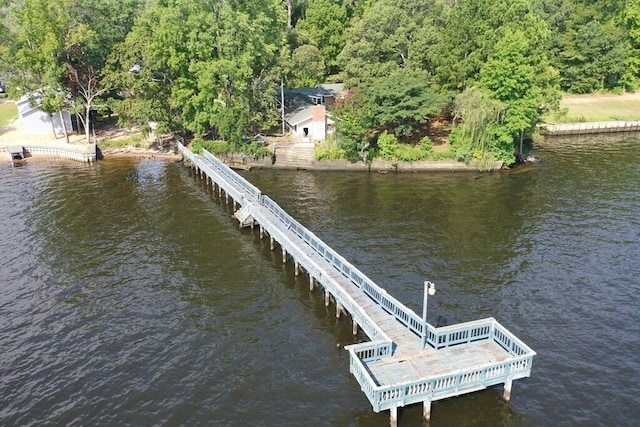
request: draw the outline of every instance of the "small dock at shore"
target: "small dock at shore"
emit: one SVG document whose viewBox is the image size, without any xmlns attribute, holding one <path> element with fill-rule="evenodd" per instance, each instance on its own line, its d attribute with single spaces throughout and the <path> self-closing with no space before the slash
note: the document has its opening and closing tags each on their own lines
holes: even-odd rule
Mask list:
<svg viewBox="0 0 640 427">
<path fill-rule="evenodd" d="M 205 150 L 203 156 L 196 155 L 178 143 L 178 150 L 200 178 L 229 203 L 233 203 L 235 215 L 242 227 L 259 228 L 260 238 L 269 238 L 271 251 L 279 245 L 283 262 L 293 262 L 296 275 L 304 274 L 308 276 L 310 290 L 320 289 L 326 306 L 335 305 L 335 317 L 350 316 L 354 336 L 361 330 L 370 341 L 345 347 L 350 357 L 350 370 L 376 412 L 390 410 L 390 426 L 398 426 L 398 408 L 413 404 L 422 404 L 425 421 L 430 419 L 432 402 L 503 384 L 503 399 L 510 400 L 513 381 L 530 376 L 535 352 L 494 318 L 489 318 L 437 328 L 427 322 L 427 298 L 434 290 L 433 283 L 425 282 L 423 312 L 420 316 L 389 294 L 287 213 L 276 203 L 214 156 Z"/>
<path fill-rule="evenodd" d="M 70 144 L 64 145 L 56 145 L 44 144 L 27 144 L 19 146 L 4 146 L 0 145 L 0 152 L 7 152 L 13 162 L 18 161 L 23 161 L 27 158 L 33 156 L 54 157 L 71 160 L 91 163 L 97 161 L 96 145 L 95 143 L 83 145 Z M 19 160 L 17 157 L 21 157 Z"/>
</svg>

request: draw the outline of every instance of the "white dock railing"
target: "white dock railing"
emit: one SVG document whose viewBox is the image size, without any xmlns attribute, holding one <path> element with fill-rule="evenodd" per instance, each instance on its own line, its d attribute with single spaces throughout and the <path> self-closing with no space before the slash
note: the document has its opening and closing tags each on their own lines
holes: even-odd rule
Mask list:
<svg viewBox="0 0 640 427">
<path fill-rule="evenodd" d="M 22 146 L 26 152 L 32 155 L 57 157 L 72 160 L 84 162 L 95 162 L 97 157 L 96 150 L 96 144 L 94 143 L 89 145 L 87 151 L 82 146 L 81 149 L 76 149 L 72 147 L 53 146 L 41 145 L 22 145 L 18 143 L 14 146 Z M 0 147 L 0 152 L 8 152 L 9 147 Z"/>
<path fill-rule="evenodd" d="M 540 130 L 542 134 L 552 136 L 590 134 L 607 133 L 622 132 L 633 132 L 640 131 L 640 120 L 633 120 L 629 121 L 616 121 L 594 122 L 575 123 L 553 124 L 544 124 L 540 125 Z"/>
<path fill-rule="evenodd" d="M 427 343 L 436 350 L 483 340 L 492 340 L 511 356 L 508 360 L 462 369 L 450 374 L 383 386 L 379 385 L 365 365 L 392 355 L 394 344 L 380 327 L 329 272 L 325 263 L 376 302 L 379 306 L 414 333 L 421 337 L 425 326 L 417 314 L 395 299 L 282 209 L 279 205 L 215 157 L 205 150 L 203 158 L 194 154 L 179 143 L 178 150 L 196 166 L 202 170 L 242 206 L 245 215 L 249 215 L 265 229 L 271 237 L 279 242 L 283 250 L 288 253 L 343 306 L 372 341 L 345 347 L 350 353 L 350 370 L 357 380 L 376 412 L 412 403 L 435 400 L 450 397 L 529 376 L 531 371 L 533 357 L 536 353 L 494 319 L 490 318 L 437 328 L 426 325 Z"/>
<path fill-rule="evenodd" d="M 359 383 L 376 412 L 395 407 L 427 400 L 432 401 L 450 397 L 525 377 L 530 375 L 533 359 L 536 353 L 492 317 L 476 321 L 434 329 L 436 336 L 441 348 L 483 340 L 493 340 L 508 352 L 512 357 L 505 361 L 485 364 L 460 370 L 451 374 L 415 380 L 399 384 L 380 386 L 371 375 L 370 371 L 365 367 L 365 363 L 372 361 L 370 354 L 365 351 L 358 351 L 351 346 L 345 347 L 350 353 L 350 370 Z"/>
<path fill-rule="evenodd" d="M 368 374 L 362 362 L 356 358 L 351 358 L 350 370 L 360 384 L 363 391 L 372 405 L 373 409 L 377 412 L 399 406 L 426 401 L 432 401 L 456 396 L 473 391 L 481 390 L 494 385 L 504 383 L 508 380 L 513 380 L 529 376 L 532 364 L 532 356 L 523 356 L 518 358 L 499 363 L 466 369 L 450 374 L 386 386 L 377 386 Z"/>
<path fill-rule="evenodd" d="M 389 313 L 419 336 L 422 336 L 424 325 L 422 319 L 412 310 L 401 303 L 365 275 L 292 217 L 274 201 L 267 196 L 262 194 L 258 189 L 206 150 L 203 150 L 203 156 L 211 166 L 217 175 L 243 189 L 245 193 L 278 218 L 285 228 L 293 232 L 344 276 L 363 291 Z M 178 142 L 178 150 L 193 163 L 199 158 Z M 234 186 L 228 186 L 229 190 L 225 187 L 224 183 L 220 183 L 225 191 L 234 197 L 242 197 Z M 210 166 L 203 162 L 199 165 L 205 169 Z M 245 205 L 241 200 L 236 199 L 241 205 Z"/>
</svg>

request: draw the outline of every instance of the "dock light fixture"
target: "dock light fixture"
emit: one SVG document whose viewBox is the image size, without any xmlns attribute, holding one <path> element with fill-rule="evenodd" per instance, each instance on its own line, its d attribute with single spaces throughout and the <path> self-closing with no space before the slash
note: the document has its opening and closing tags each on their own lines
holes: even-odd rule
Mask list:
<svg viewBox="0 0 640 427">
<path fill-rule="evenodd" d="M 435 283 L 428 281 L 424 281 L 424 290 L 423 311 L 422 315 L 423 325 L 422 344 L 422 348 L 426 347 L 428 331 L 427 314 L 428 295 L 434 296 L 436 292 Z"/>
</svg>

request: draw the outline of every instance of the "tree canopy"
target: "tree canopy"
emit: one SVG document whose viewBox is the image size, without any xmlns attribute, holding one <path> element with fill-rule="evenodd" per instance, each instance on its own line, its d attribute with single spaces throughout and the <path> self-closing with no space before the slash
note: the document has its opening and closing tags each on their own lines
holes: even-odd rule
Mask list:
<svg viewBox="0 0 640 427">
<path fill-rule="evenodd" d="M 15 95 L 39 90 L 45 108 L 51 111 L 66 109 L 80 114 L 88 131 L 91 111 L 108 105 L 125 125 L 156 123 L 160 132 L 182 132 L 239 143 L 253 133 L 271 128 L 279 119 L 277 94 L 282 83 L 290 87 L 311 87 L 324 82 L 345 82 L 352 91 L 335 112 L 339 142 L 359 153 L 385 131 L 401 144 L 415 144 L 417 132 L 428 128 L 429 121 L 465 104 L 487 108 L 487 117 L 497 118 L 489 127 L 490 144 L 475 144 L 464 127 L 465 116 L 459 114 L 453 136 L 459 148 L 464 143 L 475 158 L 490 155 L 512 163 L 520 141 L 534 130 L 545 111 L 556 106 L 559 90 L 578 93 L 633 90 L 640 82 L 640 0 L 252 0 L 202 0 L 5 0 L 0 3 L 0 52 L 3 56 L 0 77 L 12 80 L 8 87 Z"/>
</svg>

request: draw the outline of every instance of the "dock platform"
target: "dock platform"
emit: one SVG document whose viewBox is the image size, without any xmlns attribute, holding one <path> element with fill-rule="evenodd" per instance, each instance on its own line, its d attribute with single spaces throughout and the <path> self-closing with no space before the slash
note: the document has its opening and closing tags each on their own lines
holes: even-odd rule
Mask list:
<svg viewBox="0 0 640 427">
<path fill-rule="evenodd" d="M 425 282 L 424 314 L 420 316 L 394 298 L 287 213 L 272 200 L 210 153 L 205 150 L 202 156 L 196 155 L 179 143 L 178 150 L 201 179 L 206 179 L 218 194 L 234 204 L 235 216 L 242 227 L 259 227 L 261 238 L 269 237 L 273 251 L 279 243 L 283 262 L 293 261 L 295 274 L 307 273 L 311 290 L 320 287 L 324 290 L 325 305 L 335 304 L 337 318 L 344 314 L 351 316 L 354 336 L 360 329 L 371 341 L 344 347 L 349 353 L 350 369 L 375 411 L 390 410 L 390 426 L 398 426 L 398 408 L 422 402 L 424 419 L 429 420 L 433 401 L 481 390 L 494 385 L 503 384 L 505 401 L 511 398 L 512 381 L 530 376 L 534 351 L 493 318 L 489 318 L 437 328 L 426 322 L 427 287 Z"/>
</svg>

